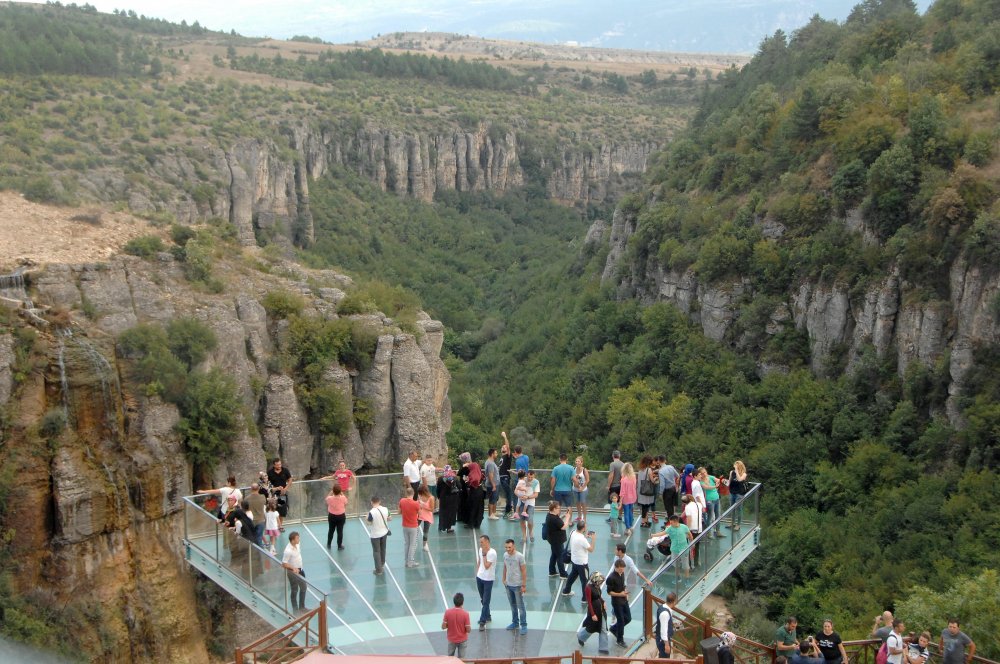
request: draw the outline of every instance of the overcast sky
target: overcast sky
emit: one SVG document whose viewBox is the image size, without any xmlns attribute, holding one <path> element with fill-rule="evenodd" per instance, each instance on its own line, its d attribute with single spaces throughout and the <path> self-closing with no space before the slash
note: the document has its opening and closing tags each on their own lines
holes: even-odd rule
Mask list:
<svg viewBox="0 0 1000 664">
<path fill-rule="evenodd" d="M 780 28 L 789 33 L 817 13 L 826 18 L 844 20 L 856 2 L 851 0 L 589 0 L 229 0 L 220 3 L 197 0 L 90 0 L 99 10 L 132 9 L 141 14 L 173 20 L 199 21 L 204 27 L 228 31 L 232 28 L 244 35 L 283 38 L 304 34 L 337 43 L 349 43 L 396 31 L 441 31 L 504 39 L 652 50 L 753 53 L 763 38 Z M 923 12 L 932 0 L 917 0 L 918 8 Z"/>
</svg>

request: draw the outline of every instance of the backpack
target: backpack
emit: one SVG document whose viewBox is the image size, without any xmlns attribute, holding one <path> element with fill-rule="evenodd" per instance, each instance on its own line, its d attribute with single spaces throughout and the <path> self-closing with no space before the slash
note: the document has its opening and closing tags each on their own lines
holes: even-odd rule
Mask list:
<svg viewBox="0 0 1000 664">
<path fill-rule="evenodd" d="M 655 639 L 659 641 L 671 641 L 674 633 L 674 626 L 672 613 L 664 604 L 660 604 L 657 609 L 655 617 L 654 630 Z M 670 619 L 668 622 L 668 633 L 666 638 L 663 638 L 661 634 L 661 615 L 665 612 L 670 613 Z"/>
<path fill-rule="evenodd" d="M 887 639 L 882 645 L 878 651 L 875 660 L 876 664 L 887 664 L 888 658 L 888 652 Z"/>
<path fill-rule="evenodd" d="M 482 472 L 480 466 L 474 462 L 469 464 L 468 483 L 470 487 L 474 489 L 480 487 L 482 480 Z"/>
<path fill-rule="evenodd" d="M 548 523 L 543 521 L 541 528 L 541 536 L 542 540 L 548 540 Z"/>
</svg>

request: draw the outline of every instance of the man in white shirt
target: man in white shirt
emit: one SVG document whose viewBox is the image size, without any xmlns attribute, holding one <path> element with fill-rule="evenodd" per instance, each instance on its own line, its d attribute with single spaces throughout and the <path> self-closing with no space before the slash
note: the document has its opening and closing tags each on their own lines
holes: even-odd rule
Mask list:
<svg viewBox="0 0 1000 664">
<path fill-rule="evenodd" d="M 672 655 L 672 644 L 671 642 L 674 631 L 673 620 L 673 612 L 677 599 L 676 594 L 672 592 L 667 595 L 665 604 L 660 606 L 657 610 L 656 619 L 658 624 L 655 632 L 657 637 L 656 642 L 659 658 L 663 659 L 668 658 Z"/>
<path fill-rule="evenodd" d="M 562 595 L 568 597 L 573 595 L 572 588 L 573 582 L 579 577 L 583 596 L 581 601 L 586 602 L 585 591 L 589 576 L 589 553 L 595 550 L 595 533 L 591 531 L 585 534 L 586 523 L 582 522 L 576 522 L 576 529 L 571 535 L 569 541 L 569 548 L 571 556 L 572 569 L 562 590 Z"/>
<path fill-rule="evenodd" d="M 427 456 L 423 461 L 420 467 L 419 472 L 421 480 L 421 486 L 427 487 L 431 494 L 436 498 L 437 496 L 436 486 L 437 480 L 436 468 L 432 457 Z"/>
<path fill-rule="evenodd" d="M 371 508 L 367 516 L 369 532 L 375 568 L 374 575 L 381 575 L 385 564 L 387 537 L 389 533 L 388 521 L 390 517 L 388 509 L 382 506 L 379 496 L 372 496 L 371 501 Z"/>
<path fill-rule="evenodd" d="M 304 603 L 306 587 L 302 565 L 302 558 L 299 546 L 299 532 L 293 531 L 289 536 L 289 541 L 283 553 L 281 566 L 286 569 L 286 573 L 289 584 L 291 597 L 291 606 L 293 611 L 304 610 Z"/>
<path fill-rule="evenodd" d="M 692 496 L 685 495 L 682 499 L 684 521 L 691 533 L 692 540 L 697 538 L 701 531 L 702 525 L 702 507 L 696 502 Z M 698 563 L 698 553 L 700 543 L 694 546 L 690 554 L 692 558 L 691 564 L 696 567 Z"/>
<path fill-rule="evenodd" d="M 625 564 L 625 570 L 623 578 L 627 584 L 630 573 L 635 575 L 636 584 L 641 577 L 645 585 L 651 583 L 649 579 L 641 572 L 634 561 L 626 552 L 626 545 L 622 543 L 616 544 L 615 560 L 622 560 Z"/>
<path fill-rule="evenodd" d="M 477 551 L 476 585 L 481 599 L 482 608 L 479 620 L 479 631 L 484 631 L 486 623 L 491 621 L 490 605 L 492 590 L 494 584 L 497 558 L 497 553 L 491 546 L 489 536 L 483 534 L 480 538 L 480 547 Z"/>
<path fill-rule="evenodd" d="M 421 484 L 420 463 L 417 451 L 412 449 L 403 465 L 404 484 L 410 486 L 413 490 L 416 496 Z"/>
<path fill-rule="evenodd" d="M 892 621 L 892 629 L 886 641 L 887 655 L 887 660 L 888 664 L 902 664 L 903 654 L 906 648 L 902 635 L 905 630 L 905 625 L 903 620 L 897 618 Z"/>
</svg>

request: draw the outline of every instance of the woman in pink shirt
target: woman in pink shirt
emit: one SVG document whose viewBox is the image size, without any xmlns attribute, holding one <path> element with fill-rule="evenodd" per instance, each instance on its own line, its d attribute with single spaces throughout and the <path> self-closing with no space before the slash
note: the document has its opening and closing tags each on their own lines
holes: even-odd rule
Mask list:
<svg viewBox="0 0 1000 664">
<path fill-rule="evenodd" d="M 622 469 L 620 497 L 624 522 L 626 527 L 625 536 L 627 537 L 632 534 L 632 527 L 634 523 L 634 506 L 638 500 L 636 474 L 633 467 L 630 463 L 626 463 Z"/>
<path fill-rule="evenodd" d="M 330 549 L 333 537 L 335 531 L 337 534 L 338 550 L 343 550 L 343 531 L 346 518 L 347 495 L 344 493 L 339 484 L 334 484 L 331 489 L 330 493 L 325 499 L 328 511 L 328 526 L 327 549 Z"/>
<path fill-rule="evenodd" d="M 418 500 L 419 504 L 418 517 L 418 521 L 422 530 L 423 544 L 423 549 L 429 552 L 428 539 L 428 532 L 430 527 L 433 523 L 433 515 L 435 507 L 435 498 L 431 494 L 427 486 L 421 486 L 418 491 Z"/>
</svg>

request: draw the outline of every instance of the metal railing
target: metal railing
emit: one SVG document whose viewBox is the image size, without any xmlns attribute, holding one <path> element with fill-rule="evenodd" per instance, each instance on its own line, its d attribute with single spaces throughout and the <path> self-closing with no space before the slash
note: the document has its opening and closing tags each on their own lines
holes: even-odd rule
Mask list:
<svg viewBox="0 0 1000 664">
<path fill-rule="evenodd" d="M 365 515 L 370 508 L 370 497 L 379 496 L 382 505 L 393 511 L 409 485 L 405 482 L 401 473 L 356 475 L 348 492 L 347 518 Z M 287 493 L 287 509 L 286 524 L 327 518 L 325 500 L 336 480 L 294 480 Z M 602 511 L 607 510 L 607 485 L 608 471 L 590 471 L 591 478 L 586 497 L 587 510 Z M 535 502 L 540 512 L 544 512 L 542 506 L 552 499 L 550 488 L 551 469 L 534 469 L 541 489 Z M 209 493 L 187 497 L 192 504 L 204 509 L 215 497 Z M 502 510 L 506 500 L 501 489 L 498 504 Z M 510 487 L 512 492 L 517 482 L 516 477 L 511 477 Z M 243 487 L 244 495 L 250 489 Z M 442 471 L 438 469 L 439 478 Z"/>
<path fill-rule="evenodd" d="M 326 623 L 326 604 L 324 599 L 320 606 L 300 616 L 288 624 L 270 633 L 250 644 L 235 650 L 235 664 L 256 664 L 261 661 L 270 664 L 285 664 L 296 661 L 313 652 L 325 652 L 328 644 L 328 633 Z M 318 624 L 316 628 L 312 627 L 313 617 Z"/>
</svg>

